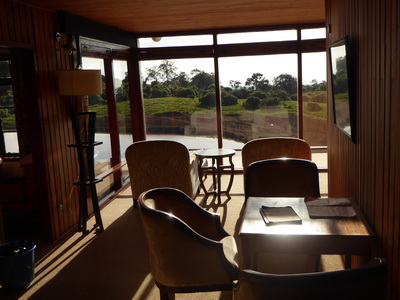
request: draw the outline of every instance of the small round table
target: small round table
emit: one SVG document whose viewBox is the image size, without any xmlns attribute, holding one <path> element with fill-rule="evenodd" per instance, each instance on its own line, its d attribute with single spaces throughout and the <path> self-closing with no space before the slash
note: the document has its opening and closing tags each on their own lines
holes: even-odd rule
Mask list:
<svg viewBox="0 0 400 300">
<path fill-rule="evenodd" d="M 232 159 L 236 152 L 235 150 L 219 148 L 220 149 L 207 149 L 196 151 L 195 154 L 198 159 L 198 168 L 201 188 L 202 188 L 205 194 L 207 199 L 210 194 L 217 194 L 218 200 L 220 203 L 221 199 L 221 193 L 225 193 L 229 199 L 231 198 L 229 194 L 230 190 L 232 186 L 234 175 L 234 165 Z M 229 170 L 230 175 L 230 179 L 226 190 L 222 191 L 221 188 L 221 175 L 224 170 Z M 208 191 L 205 186 L 204 182 L 205 176 L 209 170 L 211 171 L 213 178 L 213 191 Z M 203 163 L 205 159 L 211 159 L 211 167 Z M 228 158 L 229 162 L 226 166 L 223 163 L 223 158 Z"/>
</svg>

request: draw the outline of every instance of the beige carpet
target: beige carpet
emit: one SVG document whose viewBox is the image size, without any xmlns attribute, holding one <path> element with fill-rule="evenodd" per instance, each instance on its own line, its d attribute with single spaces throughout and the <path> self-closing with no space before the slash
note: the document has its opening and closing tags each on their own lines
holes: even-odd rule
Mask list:
<svg viewBox="0 0 400 300">
<path fill-rule="evenodd" d="M 159 299 L 158 289 L 154 284 L 149 269 L 147 247 L 138 209 L 133 209 L 130 188 L 122 193 L 101 211 L 105 229 L 100 235 L 92 232 L 85 236 L 77 233 L 65 243 L 36 262 L 36 277 L 29 288 L 22 292 L 8 292 L 0 289 L 0 299 L 33 299 L 44 300 L 55 299 L 64 300 L 95 299 L 148 300 Z M 223 195 L 221 205 L 211 198 L 204 202 L 202 193 L 195 200 L 208 210 L 221 214 L 221 221 L 227 231 L 235 236 L 238 230 L 238 220 L 244 199 L 243 192 L 242 176 L 235 176 L 230 201 Z M 288 266 L 303 269 L 309 267 L 292 258 L 281 261 L 274 259 L 275 265 L 267 264 L 272 260 L 266 257 L 261 257 L 259 261 L 261 269 L 266 268 L 277 268 L 282 270 Z M 231 292 L 214 292 L 210 293 L 177 294 L 176 299 L 192 299 L 231 299 Z M 335 256 L 324 256 L 322 260 L 322 269 L 329 270 L 342 268 L 341 259 Z M 94 220 L 90 219 L 88 227 L 92 226 Z"/>
</svg>

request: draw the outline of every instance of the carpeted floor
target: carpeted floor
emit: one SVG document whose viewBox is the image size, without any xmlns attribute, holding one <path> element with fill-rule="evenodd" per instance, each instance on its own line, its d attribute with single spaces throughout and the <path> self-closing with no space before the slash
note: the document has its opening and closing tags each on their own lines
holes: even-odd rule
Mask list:
<svg viewBox="0 0 400 300">
<path fill-rule="evenodd" d="M 93 231 L 84 237 L 78 232 L 66 242 L 37 261 L 35 271 L 36 277 L 28 289 L 22 292 L 11 292 L 0 289 L 0 299 L 18 299 L 49 300 L 53 299 L 62 300 L 96 299 L 147 300 L 159 299 L 159 292 L 153 281 L 150 271 L 147 251 L 148 251 L 138 209 L 133 208 L 129 187 L 101 211 L 105 228 L 104 232 L 97 234 Z M 222 195 L 222 203 L 217 203 L 215 199 L 208 198 L 205 202 L 201 193 L 195 200 L 208 210 L 219 213 L 224 227 L 230 234 L 237 236 L 239 222 L 238 222 L 244 199 L 243 192 L 243 177 L 239 175 L 235 177 L 230 200 Z M 298 258 L 294 257 L 279 260 L 262 256 L 259 261 L 261 271 L 277 270 L 283 272 L 287 270 L 295 272 L 297 270 L 303 271 L 310 266 L 299 262 Z M 205 299 L 231 299 L 231 292 L 213 292 L 211 293 L 177 294 L 176 299 L 188 300 Z M 323 256 L 321 269 L 328 270 L 343 268 L 340 257 L 334 256 Z M 93 223 L 92 219 L 88 223 L 89 229 Z M 240 250 L 240 240 L 236 240 Z M 268 263 L 274 261 L 274 266 Z"/>
</svg>

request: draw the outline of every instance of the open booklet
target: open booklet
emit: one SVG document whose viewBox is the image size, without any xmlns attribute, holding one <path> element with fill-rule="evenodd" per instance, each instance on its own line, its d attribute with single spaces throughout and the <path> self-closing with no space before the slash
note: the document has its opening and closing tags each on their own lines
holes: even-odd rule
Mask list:
<svg viewBox="0 0 400 300">
<path fill-rule="evenodd" d="M 351 201 L 346 198 L 306 198 L 305 203 L 307 207 L 310 218 L 351 218 L 356 217 L 356 213 L 352 206 Z"/>
<path fill-rule="evenodd" d="M 260 213 L 263 218 L 264 222 L 268 225 L 287 224 L 302 224 L 302 220 L 301 219 L 294 210 L 291 206 L 278 207 L 274 207 L 262 206 L 260 209 Z"/>
</svg>

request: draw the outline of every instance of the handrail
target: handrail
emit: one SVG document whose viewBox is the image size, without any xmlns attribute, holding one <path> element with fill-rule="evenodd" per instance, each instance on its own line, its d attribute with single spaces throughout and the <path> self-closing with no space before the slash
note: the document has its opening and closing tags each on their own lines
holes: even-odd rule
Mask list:
<svg viewBox="0 0 400 300">
<path fill-rule="evenodd" d="M 96 179 L 98 179 L 102 180 L 107 177 L 113 174 L 119 170 L 126 165 L 126 161 L 125 163 L 120 163 L 108 169 L 97 176 L 96 175 Z"/>
</svg>

